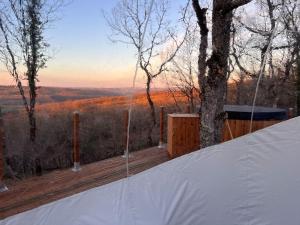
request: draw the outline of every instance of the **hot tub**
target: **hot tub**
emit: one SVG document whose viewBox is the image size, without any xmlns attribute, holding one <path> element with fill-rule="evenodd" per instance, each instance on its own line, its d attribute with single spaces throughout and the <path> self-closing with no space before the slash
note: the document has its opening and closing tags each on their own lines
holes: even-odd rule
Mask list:
<svg viewBox="0 0 300 225">
<path fill-rule="evenodd" d="M 250 132 L 251 116 L 252 110 L 252 106 L 244 105 L 225 105 L 224 110 L 227 114 L 227 121 L 225 121 L 223 135 L 223 141 L 229 140 L 233 138 L 236 138 L 249 133 Z M 252 128 L 252 132 L 256 131 L 275 124 L 284 120 L 288 119 L 288 115 L 287 110 L 278 108 L 273 108 L 256 106 L 254 109 Z M 230 133 L 231 130 L 231 135 Z"/>
</svg>

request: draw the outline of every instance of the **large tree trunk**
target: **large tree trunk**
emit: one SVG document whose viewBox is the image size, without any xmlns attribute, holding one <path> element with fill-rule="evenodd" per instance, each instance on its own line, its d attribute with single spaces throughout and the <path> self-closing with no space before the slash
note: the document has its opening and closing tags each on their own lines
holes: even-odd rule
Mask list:
<svg viewBox="0 0 300 225">
<path fill-rule="evenodd" d="M 208 75 L 202 84 L 201 83 L 202 89 L 201 120 L 201 147 L 206 147 L 218 143 L 220 143 L 223 129 L 224 117 L 223 107 L 225 103 L 226 97 L 227 80 L 226 77 L 228 69 L 228 61 L 230 46 L 230 29 L 233 15 L 231 11 L 224 13 L 223 10 L 218 7 L 220 0 L 218 1 L 214 1 L 212 34 L 212 43 L 213 49 L 212 54 L 207 63 L 209 68 Z"/>
<path fill-rule="evenodd" d="M 233 15 L 232 11 L 240 6 L 252 1 L 250 0 L 213 0 L 213 7 L 212 30 L 212 54 L 209 60 L 205 63 L 206 57 L 207 46 L 208 40 L 208 32 L 206 18 L 206 9 L 200 7 L 199 0 L 193 0 L 193 6 L 196 13 L 201 33 L 201 41 L 198 65 L 199 71 L 199 79 L 198 79 L 201 92 L 201 116 L 200 133 L 201 147 L 203 148 L 221 142 L 224 119 L 224 114 L 223 109 L 226 99 L 228 65 L 228 61 L 230 48 L 230 31 Z M 207 77 L 206 75 L 206 71 L 207 65 L 209 69 Z"/>
<path fill-rule="evenodd" d="M 201 108 L 200 109 L 200 132 L 201 148 L 203 145 L 202 139 L 204 132 L 205 134 L 204 128 L 205 126 L 202 121 L 203 121 L 202 117 L 204 116 L 203 107 L 205 99 L 204 95 L 205 91 L 206 69 L 207 47 L 208 49 L 208 35 L 209 31 L 207 27 L 206 8 L 201 8 L 198 0 L 193 0 L 193 7 L 197 17 L 199 28 L 200 26 L 200 33 L 201 37 L 199 50 L 198 67 L 198 80 L 200 99 Z"/>
<path fill-rule="evenodd" d="M 297 111 L 296 109 L 297 113 L 297 116 L 300 116 L 300 54 L 299 49 L 297 55 L 296 76 L 296 84 L 297 100 Z"/>
<path fill-rule="evenodd" d="M 205 83 L 203 83 L 204 88 L 203 88 L 201 108 L 201 130 L 200 134 L 201 142 L 201 147 L 203 148 L 221 142 L 222 133 L 224 120 L 224 116 L 223 107 L 225 103 L 226 91 L 226 81 L 227 81 L 226 77 L 222 77 L 219 73 L 217 78 L 211 79 L 207 79 Z M 214 73 L 218 73 L 215 70 Z"/>
</svg>

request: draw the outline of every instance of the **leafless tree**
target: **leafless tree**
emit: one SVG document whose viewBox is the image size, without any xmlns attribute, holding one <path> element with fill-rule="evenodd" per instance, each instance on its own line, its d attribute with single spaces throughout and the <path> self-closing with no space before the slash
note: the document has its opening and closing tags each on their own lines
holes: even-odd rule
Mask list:
<svg viewBox="0 0 300 225">
<path fill-rule="evenodd" d="M 267 105 L 277 107 L 280 101 L 284 96 L 292 94 L 292 90 L 286 88 L 290 81 L 295 61 L 295 52 L 292 48 L 292 42 L 288 36 L 286 25 L 283 22 L 284 13 L 282 9 L 288 5 L 290 9 L 291 4 L 287 1 L 265 0 L 261 0 L 256 2 L 255 6 L 258 12 L 255 16 L 249 17 L 243 15 L 246 14 L 242 11 L 236 16 L 232 28 L 232 50 L 231 55 L 235 64 L 235 75 L 246 75 L 248 80 L 247 85 L 255 84 L 256 82 L 258 71 L 261 67 L 264 56 L 268 54 L 268 62 L 263 69 L 263 78 L 260 87 L 260 97 L 259 104 Z M 270 41 L 274 28 L 276 31 L 274 34 L 274 39 Z M 271 46 L 268 53 L 266 51 L 271 42 Z M 249 64 L 254 66 L 250 69 Z"/>
<path fill-rule="evenodd" d="M 139 66 L 146 77 L 146 93 L 152 120 L 152 125 L 149 129 L 148 140 L 149 144 L 153 145 L 151 136 L 153 128 L 156 126 L 157 122 L 154 103 L 151 97 L 151 87 L 153 80 L 167 70 L 167 66 L 175 56 L 182 43 L 176 34 L 175 29 L 171 27 L 167 17 L 168 0 L 154 0 L 154 3 L 152 12 L 150 11 L 151 1 L 145 0 L 120 0 L 118 4 L 113 8 L 110 16 L 106 15 L 105 17 L 113 33 L 111 38 L 112 40 L 133 45 L 137 51 L 139 59 Z M 175 47 L 173 51 L 165 51 L 170 45 L 174 45 Z"/>
<path fill-rule="evenodd" d="M 16 85 L 22 98 L 24 106 L 28 116 L 30 127 L 30 141 L 34 143 L 36 136 L 36 123 L 35 110 L 38 86 L 37 85 L 40 69 L 45 68 L 48 59 L 47 52 L 48 44 L 45 40 L 44 33 L 46 26 L 53 18 L 53 13 L 60 5 L 63 1 L 58 1 L 56 2 L 43 0 L 5 0 L 1 6 L 0 23 L 0 32 L 2 40 L 0 48 L 1 59 L 6 66 L 7 70 L 16 82 Z M 27 81 L 28 89 L 24 87 L 24 81 Z"/>
<path fill-rule="evenodd" d="M 278 97 L 278 87 L 280 82 L 285 82 L 287 79 L 279 79 L 278 73 L 275 74 L 276 66 L 276 55 L 289 47 L 284 40 L 284 30 L 282 26 L 278 26 L 281 8 L 281 4 L 272 0 L 263 0 L 255 2 L 258 12 L 256 16 L 256 21 L 252 23 L 251 19 L 243 16 L 236 17 L 236 21 L 238 21 L 240 29 L 244 30 L 239 34 L 247 37 L 246 33 L 251 34 L 247 41 L 248 43 L 247 47 L 237 42 L 233 43 L 232 48 L 233 50 L 232 55 L 236 63 L 240 70 L 249 75 L 253 75 L 250 77 L 256 79 L 256 75 L 258 72 L 247 70 L 240 61 L 240 57 L 236 56 L 237 49 L 245 49 L 252 57 L 258 53 L 257 60 L 257 64 L 260 65 L 255 67 L 258 69 L 262 68 L 263 72 L 262 86 L 261 89 L 265 90 L 263 98 L 267 105 L 269 101 L 273 106 L 277 106 L 279 98 Z M 267 66 L 262 67 L 263 61 L 266 54 L 268 54 L 268 61 Z M 275 29 L 277 29 L 273 36 L 273 40 L 270 40 Z M 271 46 L 268 52 L 267 51 L 268 47 L 271 43 Z"/>
<path fill-rule="evenodd" d="M 230 39 L 231 35 L 230 30 L 233 17 L 233 11 L 239 7 L 250 2 L 251 0 L 213 0 L 212 19 L 212 39 L 212 52 L 210 57 L 207 61 L 208 38 L 209 30 L 207 23 L 207 8 L 201 7 L 199 0 L 192 0 L 193 7 L 196 14 L 200 31 L 201 39 L 199 51 L 198 70 L 198 78 L 201 96 L 201 132 L 201 147 L 206 147 L 220 142 L 224 123 L 224 115 L 223 108 L 226 97 L 227 77 L 229 69 L 228 68 L 228 61 L 230 49 Z"/>
<path fill-rule="evenodd" d="M 297 0 L 282 0 L 282 4 L 284 8 L 282 15 L 284 24 L 287 31 L 287 37 L 291 44 L 291 54 L 293 58 L 289 62 L 289 66 L 295 64 L 295 68 L 296 90 L 296 99 L 297 97 L 296 108 L 297 114 L 299 117 L 300 113 L 300 2 Z"/>
<path fill-rule="evenodd" d="M 169 70 L 170 80 L 168 83 L 172 87 L 169 87 L 170 91 L 179 91 L 187 98 L 191 111 L 194 112 L 195 110 L 199 94 L 199 89 L 197 83 L 197 53 L 199 48 L 198 39 L 199 41 L 197 25 L 193 26 L 194 23 L 188 22 L 188 27 L 184 28 L 187 29 L 187 34 L 184 42 L 176 57 L 172 61 L 172 65 Z"/>
</svg>

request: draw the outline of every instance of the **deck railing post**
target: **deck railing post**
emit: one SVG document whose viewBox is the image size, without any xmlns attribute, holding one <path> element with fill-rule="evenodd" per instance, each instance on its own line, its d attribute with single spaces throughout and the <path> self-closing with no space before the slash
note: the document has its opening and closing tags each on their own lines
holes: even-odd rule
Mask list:
<svg viewBox="0 0 300 225">
<path fill-rule="evenodd" d="M 73 113 L 73 163 L 74 163 L 72 171 L 77 172 L 81 170 L 80 163 L 80 137 L 79 133 L 80 125 L 80 118 L 78 110 Z"/>
<path fill-rule="evenodd" d="M 124 146 L 124 154 L 121 156 L 124 158 L 126 158 L 126 152 L 127 144 L 128 144 L 127 142 L 129 141 L 127 137 L 128 137 L 128 130 L 129 114 L 129 110 L 125 110 L 123 113 L 124 127 L 124 142 L 123 140 L 124 144 L 123 142 Z M 130 153 L 129 156 L 130 157 L 131 157 Z"/>
<path fill-rule="evenodd" d="M 127 142 L 128 140 L 127 141 L 128 131 L 128 124 L 129 114 L 128 110 L 125 110 L 123 115 L 124 119 L 124 150 L 125 150 L 127 146 Z"/>
<path fill-rule="evenodd" d="M 164 142 L 163 144 L 164 134 L 164 119 L 165 109 L 162 105 L 160 108 L 160 138 L 158 148 L 164 148 Z"/>
<path fill-rule="evenodd" d="M 5 141 L 4 136 L 5 138 L 4 132 L 4 128 L 2 114 L 1 107 L 0 109 L 0 192 L 4 192 L 8 190 L 8 189 L 4 183 L 3 178 L 4 180 L 4 145 Z"/>
</svg>

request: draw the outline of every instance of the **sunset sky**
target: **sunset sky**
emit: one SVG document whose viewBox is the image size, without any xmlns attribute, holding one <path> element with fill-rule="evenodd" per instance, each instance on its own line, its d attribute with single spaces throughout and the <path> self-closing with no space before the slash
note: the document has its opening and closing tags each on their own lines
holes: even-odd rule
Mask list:
<svg viewBox="0 0 300 225">
<path fill-rule="evenodd" d="M 72 3 L 62 9 L 58 14 L 59 20 L 55 21 L 47 32 L 47 39 L 51 46 L 49 51 L 53 57 L 47 64 L 47 68 L 42 70 L 39 77 L 40 81 L 39 85 L 46 86 L 73 87 L 131 87 L 132 79 L 135 63 L 135 51 L 131 46 L 127 46 L 123 44 L 114 44 L 108 38 L 110 31 L 103 16 L 102 11 L 109 12 L 114 5 L 119 1 L 115 0 L 73 0 Z M 179 7 L 186 4 L 186 0 L 171 1 L 170 11 L 170 15 L 175 17 L 178 16 Z M 0 71 L 0 85 L 14 85 L 13 81 L 5 71 L 2 65 Z M 140 77 L 138 81 L 138 85 L 142 85 L 144 80 Z"/>
</svg>

